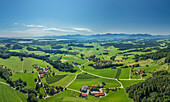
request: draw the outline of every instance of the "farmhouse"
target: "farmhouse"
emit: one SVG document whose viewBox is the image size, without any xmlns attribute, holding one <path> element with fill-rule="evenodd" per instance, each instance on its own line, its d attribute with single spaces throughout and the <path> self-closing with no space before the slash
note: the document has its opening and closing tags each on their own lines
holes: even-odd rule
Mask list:
<svg viewBox="0 0 170 102">
<path fill-rule="evenodd" d="M 103 84 L 102 83 L 98 86 L 101 88 L 103 88 Z"/>
<path fill-rule="evenodd" d="M 39 68 L 39 65 L 35 65 L 34 68 Z"/>
<path fill-rule="evenodd" d="M 82 85 L 81 90 L 83 92 L 87 92 L 88 86 L 84 85 Z"/>
<path fill-rule="evenodd" d="M 80 65 L 80 64 L 74 61 L 75 62 L 72 62 L 74 66 Z"/>
<path fill-rule="evenodd" d="M 82 97 L 87 97 L 87 94 L 86 93 L 82 93 Z"/>
<path fill-rule="evenodd" d="M 46 72 L 48 69 L 46 66 L 45 68 Z"/>
<path fill-rule="evenodd" d="M 98 60 L 95 64 L 94 62 L 94 65 L 98 65 L 102 66 L 105 65 L 112 64 L 112 61 L 106 60 L 102 61 Z"/>
<path fill-rule="evenodd" d="M 40 78 L 43 78 L 44 74 L 40 74 Z"/>
<path fill-rule="evenodd" d="M 123 60 L 115 60 L 115 62 L 123 62 Z"/>
<path fill-rule="evenodd" d="M 92 88 L 97 88 L 99 86 L 95 85 L 91 85 Z"/>
<path fill-rule="evenodd" d="M 99 94 L 99 91 L 91 91 L 90 94 L 92 95 Z"/>
</svg>

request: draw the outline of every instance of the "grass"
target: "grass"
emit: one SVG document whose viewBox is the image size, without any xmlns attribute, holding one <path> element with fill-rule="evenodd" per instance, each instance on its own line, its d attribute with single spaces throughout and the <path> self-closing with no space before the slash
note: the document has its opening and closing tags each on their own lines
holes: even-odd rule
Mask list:
<svg viewBox="0 0 170 102">
<path fill-rule="evenodd" d="M 120 80 L 120 81 L 123 85 L 123 86 L 125 89 L 130 86 L 136 84 L 140 82 L 143 82 L 145 80 Z"/>
<path fill-rule="evenodd" d="M 34 80 L 35 78 L 38 79 L 38 74 L 36 73 L 16 73 L 12 75 L 12 80 L 14 81 L 19 79 L 20 78 L 24 81 L 28 82 L 27 83 L 26 89 L 27 88 L 35 88 L 36 86 L 36 82 Z"/>
<path fill-rule="evenodd" d="M 94 79 L 99 77 L 97 77 L 92 75 L 86 74 L 79 74 L 78 76 L 77 74 L 77 79 Z"/>
<path fill-rule="evenodd" d="M 67 90 L 63 91 L 64 92 L 57 94 L 59 95 L 54 96 L 44 99 L 40 100 L 40 102 L 93 102 L 91 101 L 95 102 L 99 102 L 99 98 L 94 98 L 96 97 L 92 96 L 89 95 L 87 99 L 85 98 L 79 97 L 80 94 L 76 92 L 68 90 Z"/>
<path fill-rule="evenodd" d="M 126 95 L 125 89 L 119 89 L 121 90 L 113 91 L 109 91 L 109 94 L 106 96 L 100 99 L 100 102 L 133 102 L 129 97 L 128 99 L 127 93 Z"/>
<path fill-rule="evenodd" d="M 119 89 L 121 90 L 114 91 L 110 91 L 107 95 L 107 96 L 99 98 L 95 98 L 94 96 L 88 95 L 88 97 L 86 98 L 79 97 L 80 94 L 76 92 L 68 90 L 67 90 L 63 92 L 58 94 L 58 95 L 50 97 L 51 98 L 47 98 L 43 100 L 40 100 L 40 102 L 57 102 L 55 101 L 60 102 L 113 102 L 111 101 L 116 102 L 134 102 L 129 98 L 128 97 L 124 89 Z"/>
<path fill-rule="evenodd" d="M 75 74 L 69 74 L 60 80 L 51 84 L 48 85 L 52 86 L 58 86 L 65 87 L 75 78 Z"/>
<path fill-rule="evenodd" d="M 120 84 L 115 80 L 106 79 L 100 78 L 92 78 L 90 79 L 77 79 L 67 88 L 75 89 L 76 90 L 80 90 L 81 86 L 84 85 L 98 85 L 103 82 L 107 83 L 106 84 L 106 86 L 104 87 L 111 88 L 116 87 L 120 87 Z"/>
<path fill-rule="evenodd" d="M 152 62 L 154 61 L 152 59 L 148 59 L 146 60 L 142 60 L 128 65 L 140 64 L 138 65 L 143 66 L 144 66 L 151 63 Z"/>
<path fill-rule="evenodd" d="M 117 73 L 115 77 L 117 79 L 119 79 L 119 77 L 121 73 L 121 69 L 119 67 L 117 70 Z"/>
<path fill-rule="evenodd" d="M 67 62 L 71 64 L 73 63 L 71 62 L 75 62 L 74 61 L 80 64 L 82 64 L 88 61 L 84 59 L 84 60 L 77 57 L 78 56 L 72 55 L 65 55 L 67 56 L 63 56 L 62 59 L 67 60 L 64 62 Z"/>
<path fill-rule="evenodd" d="M 106 77 L 115 78 L 117 72 L 117 69 L 105 68 L 105 69 L 94 69 L 93 67 L 90 66 L 88 66 L 89 63 L 85 65 L 84 65 L 84 68 L 82 68 L 83 70 L 98 75 Z M 90 62 L 91 63 L 91 62 Z"/>
<path fill-rule="evenodd" d="M 0 83 L 0 91 L 1 89 L 0 94 L 0 102 L 18 102 L 22 101 L 23 102 L 27 102 L 27 95 L 20 92 L 16 90 L 15 90 L 8 86 Z"/>
<path fill-rule="evenodd" d="M 129 79 L 130 68 L 121 68 L 121 73 L 119 77 L 121 79 Z"/>
<path fill-rule="evenodd" d="M 131 74 L 132 79 L 141 79 L 141 77 L 138 73 L 137 75 L 134 73 Z"/>
<path fill-rule="evenodd" d="M 6 82 L 6 80 L 5 80 L 1 78 L 0 77 L 0 82 Z"/>
<path fill-rule="evenodd" d="M 154 72 L 164 70 L 166 70 L 166 68 L 169 73 L 170 71 L 170 65 L 166 64 L 165 64 L 161 66 L 154 71 Z M 168 66 L 168 69 L 167 68 Z"/>
<path fill-rule="evenodd" d="M 51 77 L 47 77 L 46 80 L 48 84 L 51 84 L 55 82 L 60 80 L 66 76 L 68 75 L 55 75 Z"/>
</svg>

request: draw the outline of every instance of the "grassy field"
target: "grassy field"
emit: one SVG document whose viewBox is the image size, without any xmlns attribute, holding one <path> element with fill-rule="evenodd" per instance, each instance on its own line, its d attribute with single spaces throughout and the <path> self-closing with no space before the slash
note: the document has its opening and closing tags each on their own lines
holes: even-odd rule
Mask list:
<svg viewBox="0 0 170 102">
<path fill-rule="evenodd" d="M 115 77 L 117 79 L 119 79 L 119 77 L 121 73 L 121 69 L 119 67 L 117 70 L 117 73 Z"/>
<path fill-rule="evenodd" d="M 68 75 L 55 75 L 51 77 L 47 77 L 46 80 L 48 84 L 51 84 L 62 79 L 63 78 L 67 76 Z"/>
<path fill-rule="evenodd" d="M 99 99 L 100 102 L 110 102 L 112 99 L 112 102 L 132 102 L 134 101 L 129 98 L 128 97 L 125 91 L 125 89 L 119 89 L 121 90 L 113 91 L 109 91 L 109 94 L 108 95 L 104 97 Z"/>
<path fill-rule="evenodd" d="M 94 69 L 94 68 L 90 66 L 89 67 L 87 63 L 84 67 L 85 68 L 81 68 L 84 70 L 91 73 L 102 76 L 106 77 L 115 78 L 117 71 L 117 69 L 106 68 L 104 69 Z"/>
<path fill-rule="evenodd" d="M 98 77 L 87 74 L 79 74 L 78 76 L 77 74 L 77 79 L 93 79 L 98 78 Z"/>
<path fill-rule="evenodd" d="M 60 86 L 65 87 L 75 78 L 75 74 L 69 74 L 60 80 L 51 84 L 48 85 L 52 86 Z"/>
<path fill-rule="evenodd" d="M 53 70 L 53 68 L 49 63 L 45 62 L 42 60 L 37 59 L 33 58 L 24 58 L 26 57 L 22 58 L 25 60 L 21 61 L 20 61 L 19 57 L 12 57 L 14 56 L 10 57 L 9 59 L 4 59 L 0 58 L 0 65 L 3 65 L 7 67 L 12 69 L 13 71 L 18 72 L 24 72 L 24 70 L 27 70 L 27 72 L 30 72 L 34 69 L 32 65 L 35 65 L 36 64 L 42 67 L 46 67 L 47 65 L 51 67 Z M 58 72 L 56 71 L 58 70 L 54 69 L 55 72 Z"/>
<path fill-rule="evenodd" d="M 36 82 L 34 80 L 35 78 L 38 79 L 38 74 L 36 73 L 16 73 L 12 75 L 12 80 L 14 81 L 19 79 L 20 78 L 24 81 L 28 82 L 27 83 L 26 89 L 27 88 L 35 88 L 36 86 Z"/>
<path fill-rule="evenodd" d="M 0 77 L 0 82 L 6 82 L 6 80 L 5 80 L 1 78 Z"/>
<path fill-rule="evenodd" d="M 40 100 L 40 102 L 99 102 L 99 98 L 94 98 L 96 97 L 92 96 L 89 95 L 87 99 L 85 98 L 79 97 L 80 94 L 76 92 L 68 90 L 66 90 L 63 92 L 58 94 L 58 95 L 50 97 L 51 98 L 48 98 Z"/>
<path fill-rule="evenodd" d="M 164 70 L 168 70 L 166 71 L 170 72 L 170 65 L 166 64 L 164 65 L 163 65 L 156 69 L 154 72 Z M 168 67 L 168 68 L 167 69 L 167 67 Z"/>
<path fill-rule="evenodd" d="M 123 86 L 125 89 L 130 86 L 136 84 L 140 82 L 143 82 L 145 80 L 120 80 L 120 81 L 123 85 Z"/>
<path fill-rule="evenodd" d="M 152 62 L 154 61 L 152 59 L 148 59 L 146 60 L 142 60 L 128 65 L 140 64 L 138 65 L 143 66 L 144 66 L 151 63 Z"/>
<path fill-rule="evenodd" d="M 120 73 L 119 79 L 129 79 L 130 68 L 121 68 L 121 75 Z"/>
<path fill-rule="evenodd" d="M 67 56 L 63 56 L 62 59 L 67 60 L 64 62 L 67 62 L 71 64 L 73 63 L 71 62 L 75 62 L 74 61 L 80 64 L 82 64 L 88 61 L 84 59 L 85 60 L 78 58 L 80 57 L 78 57 L 74 55 L 65 55 Z"/>
<path fill-rule="evenodd" d="M 27 102 L 27 95 L 20 92 L 16 90 L 15 90 L 8 86 L 0 83 L 0 102 Z"/>
<path fill-rule="evenodd" d="M 103 82 L 107 83 L 106 84 L 106 86 L 104 87 L 111 88 L 116 87 L 120 87 L 120 85 L 116 80 L 112 80 L 100 78 L 94 78 L 88 79 L 84 79 L 80 78 L 82 79 L 77 79 L 67 88 L 75 89 L 76 90 L 80 90 L 81 86 L 84 85 L 98 85 Z"/>
<path fill-rule="evenodd" d="M 94 96 L 88 95 L 88 97 L 86 98 L 79 97 L 79 93 L 68 90 L 67 90 L 63 92 L 58 94 L 58 95 L 50 97 L 51 98 L 47 98 L 44 100 L 39 100 L 42 102 L 111 102 L 111 99 L 114 102 L 134 102 L 129 98 L 128 98 L 127 94 L 126 94 L 124 89 L 120 89 L 122 90 L 112 91 L 110 91 L 107 95 L 107 96 L 99 98 L 95 98 Z"/>
</svg>

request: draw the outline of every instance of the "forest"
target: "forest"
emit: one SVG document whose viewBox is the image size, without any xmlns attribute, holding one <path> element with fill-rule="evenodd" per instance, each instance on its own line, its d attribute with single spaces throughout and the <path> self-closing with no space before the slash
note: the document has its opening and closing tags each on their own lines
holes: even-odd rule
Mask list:
<svg viewBox="0 0 170 102">
<path fill-rule="evenodd" d="M 134 99 L 135 102 L 169 102 L 170 100 L 170 74 L 166 71 L 161 71 L 153 73 L 153 76 L 147 79 L 143 82 L 136 84 L 126 88 L 126 92 L 128 93 L 129 97 L 130 98 Z"/>
</svg>

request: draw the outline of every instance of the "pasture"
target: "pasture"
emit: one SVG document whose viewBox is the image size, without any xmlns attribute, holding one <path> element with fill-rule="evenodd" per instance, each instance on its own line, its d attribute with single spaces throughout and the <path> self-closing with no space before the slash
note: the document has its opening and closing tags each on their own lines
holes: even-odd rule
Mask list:
<svg viewBox="0 0 170 102">
<path fill-rule="evenodd" d="M 36 82 L 34 80 L 35 78 L 38 79 L 38 73 L 14 73 L 12 76 L 12 80 L 14 81 L 19 79 L 20 78 L 24 81 L 28 82 L 27 83 L 26 89 L 27 88 L 35 88 L 36 86 Z"/>
<path fill-rule="evenodd" d="M 94 74 L 106 77 L 115 78 L 117 71 L 117 69 L 106 68 L 104 69 L 95 69 L 92 67 L 87 65 L 90 63 L 87 64 L 83 66 L 85 67 L 81 69 L 83 69 L 83 70 Z"/>
<path fill-rule="evenodd" d="M 63 78 L 67 76 L 68 75 L 55 75 L 51 77 L 46 77 L 46 80 L 48 84 L 51 84 L 62 79 Z"/>
<path fill-rule="evenodd" d="M 68 75 L 58 81 L 55 82 L 51 84 L 48 85 L 52 86 L 58 86 L 65 87 L 75 78 L 75 74 L 68 74 Z"/>
<path fill-rule="evenodd" d="M 80 90 L 81 86 L 84 85 L 88 85 L 86 86 L 91 85 L 98 85 L 103 82 L 107 83 L 106 84 L 105 88 L 106 87 L 109 88 L 120 87 L 120 84 L 115 80 L 106 79 L 100 78 L 96 78 L 95 77 L 88 79 L 89 78 L 85 79 L 87 78 L 82 79 L 84 78 L 78 79 L 77 79 L 67 88 L 75 89 L 76 90 Z M 89 77 L 92 75 L 88 75 Z M 88 76 L 83 76 L 86 77 Z"/>
<path fill-rule="evenodd" d="M 0 84 L 0 95 L 1 99 L 0 97 L 0 102 L 27 102 L 27 95 L 20 92 L 11 88 L 10 86 L 5 85 L 1 83 Z"/>
</svg>

